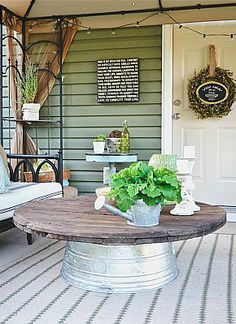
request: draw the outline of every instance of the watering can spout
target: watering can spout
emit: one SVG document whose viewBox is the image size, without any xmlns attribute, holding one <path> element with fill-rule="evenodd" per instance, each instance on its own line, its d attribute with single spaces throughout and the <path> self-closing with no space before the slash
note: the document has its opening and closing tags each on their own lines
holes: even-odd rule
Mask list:
<svg viewBox="0 0 236 324">
<path fill-rule="evenodd" d="M 113 206 L 106 204 L 104 204 L 104 207 L 113 213 L 118 215 L 132 222 L 133 221 L 133 217 L 128 213 L 125 213 L 121 211 L 117 208 Z"/>
<path fill-rule="evenodd" d="M 96 199 L 96 200 L 94 204 L 94 208 L 97 210 L 102 209 L 100 208 L 104 207 L 113 213 L 122 217 L 132 222 L 133 221 L 133 217 L 128 213 L 125 213 L 121 211 L 117 208 L 108 204 L 105 203 L 105 196 L 101 195 Z"/>
</svg>

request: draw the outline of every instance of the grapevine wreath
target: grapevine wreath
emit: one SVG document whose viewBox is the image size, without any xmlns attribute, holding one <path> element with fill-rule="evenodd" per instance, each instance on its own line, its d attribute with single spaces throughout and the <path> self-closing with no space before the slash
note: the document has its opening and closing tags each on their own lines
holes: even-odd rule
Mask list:
<svg viewBox="0 0 236 324">
<path fill-rule="evenodd" d="M 235 100 L 235 96 L 236 86 L 235 81 L 232 77 L 232 73 L 228 70 L 223 69 L 219 67 L 215 67 L 214 76 L 210 78 L 209 74 L 210 66 L 208 65 L 207 67 L 201 70 L 198 74 L 195 72 L 193 78 L 188 80 L 188 84 L 187 88 L 188 90 L 189 104 L 189 108 L 194 111 L 198 118 L 202 119 L 210 117 L 216 117 L 221 118 L 229 114 L 232 105 Z M 214 83 L 219 84 L 227 90 L 227 94 L 224 99 L 219 102 L 215 103 L 209 103 L 205 102 L 200 98 L 198 94 L 198 90 L 200 86 L 209 83 Z"/>
</svg>

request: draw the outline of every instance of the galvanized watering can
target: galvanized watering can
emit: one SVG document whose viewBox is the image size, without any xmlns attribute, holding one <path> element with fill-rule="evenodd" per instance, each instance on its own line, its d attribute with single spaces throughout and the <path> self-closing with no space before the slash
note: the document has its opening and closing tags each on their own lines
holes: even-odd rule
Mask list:
<svg viewBox="0 0 236 324">
<path fill-rule="evenodd" d="M 135 204 L 126 212 L 123 212 L 119 210 L 119 209 L 115 207 L 105 203 L 105 196 L 101 195 L 95 200 L 94 207 L 97 211 L 103 207 L 104 207 L 113 213 L 122 217 L 126 219 L 128 224 L 133 226 L 140 227 L 150 227 L 158 225 L 159 223 L 160 214 L 161 210 L 161 206 L 160 204 L 153 206 L 149 206 L 144 203 L 143 200 L 137 200 Z"/>
</svg>

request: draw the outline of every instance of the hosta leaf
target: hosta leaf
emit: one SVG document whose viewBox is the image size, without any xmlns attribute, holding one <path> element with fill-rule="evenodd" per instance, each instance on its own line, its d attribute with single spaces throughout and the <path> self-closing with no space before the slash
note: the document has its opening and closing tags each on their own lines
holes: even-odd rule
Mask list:
<svg viewBox="0 0 236 324">
<path fill-rule="evenodd" d="M 117 197 L 118 195 L 118 198 L 122 200 L 125 199 L 131 199 L 128 194 L 126 190 L 124 189 L 119 189 L 118 192 Z"/>
<path fill-rule="evenodd" d="M 117 201 L 117 206 L 122 212 L 126 212 L 135 202 L 135 200 L 129 199 L 124 199 Z"/>
<path fill-rule="evenodd" d="M 148 196 L 149 197 L 154 197 L 152 198 L 159 196 L 161 193 L 160 189 L 154 185 L 152 184 L 144 188 L 142 192 Z"/>
<path fill-rule="evenodd" d="M 128 185 L 127 190 L 127 191 L 132 198 L 138 194 L 139 190 L 138 186 L 136 185 Z"/>
<path fill-rule="evenodd" d="M 162 181 L 163 181 L 172 185 L 172 186 L 177 188 L 179 183 L 178 179 L 173 177 L 173 175 L 164 175 L 162 179 Z"/>
<path fill-rule="evenodd" d="M 120 187 L 124 186 L 125 183 L 123 179 L 116 178 L 118 179 L 113 179 L 112 183 L 111 184 L 111 188 L 122 188 Z"/>
<path fill-rule="evenodd" d="M 165 198 L 170 197 L 173 193 L 173 189 L 167 184 L 162 184 L 159 188 L 161 192 Z"/>
<path fill-rule="evenodd" d="M 157 198 L 147 197 L 143 197 L 143 201 L 149 206 L 153 206 L 157 204 L 156 199 Z"/>
<path fill-rule="evenodd" d="M 147 164 L 143 163 L 139 163 L 139 170 L 143 175 L 147 175 L 150 171 L 151 170 L 149 166 Z"/>
</svg>

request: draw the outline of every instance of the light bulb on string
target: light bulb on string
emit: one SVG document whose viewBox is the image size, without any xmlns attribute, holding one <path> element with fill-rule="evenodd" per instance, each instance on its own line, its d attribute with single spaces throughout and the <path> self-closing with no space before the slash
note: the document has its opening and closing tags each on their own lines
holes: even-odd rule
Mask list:
<svg viewBox="0 0 236 324">
<path fill-rule="evenodd" d="M 57 29 L 57 25 L 58 21 L 54 21 L 54 28 L 53 26 L 52 30 L 54 33 Z"/>
<path fill-rule="evenodd" d="M 203 41 L 207 40 L 206 39 L 206 36 L 208 35 L 204 34 L 201 36 L 203 37 Z"/>
<path fill-rule="evenodd" d="M 230 34 L 230 40 L 233 41 L 234 39 L 234 34 Z"/>
<path fill-rule="evenodd" d="M 136 24 L 137 29 L 140 25 L 140 22 L 138 20 L 136 23 Z"/>
<path fill-rule="evenodd" d="M 114 28 L 111 33 L 112 35 L 116 35 L 116 32 Z"/>
<path fill-rule="evenodd" d="M 88 35 L 91 34 L 91 30 L 90 26 L 87 30 L 87 33 Z"/>
<path fill-rule="evenodd" d="M 32 32 L 33 28 L 33 27 L 37 26 L 37 21 L 34 20 L 30 25 L 28 31 L 31 32 Z"/>
<path fill-rule="evenodd" d="M 180 29 L 178 30 L 182 30 L 183 26 L 183 25 L 180 24 L 178 28 Z"/>
</svg>

